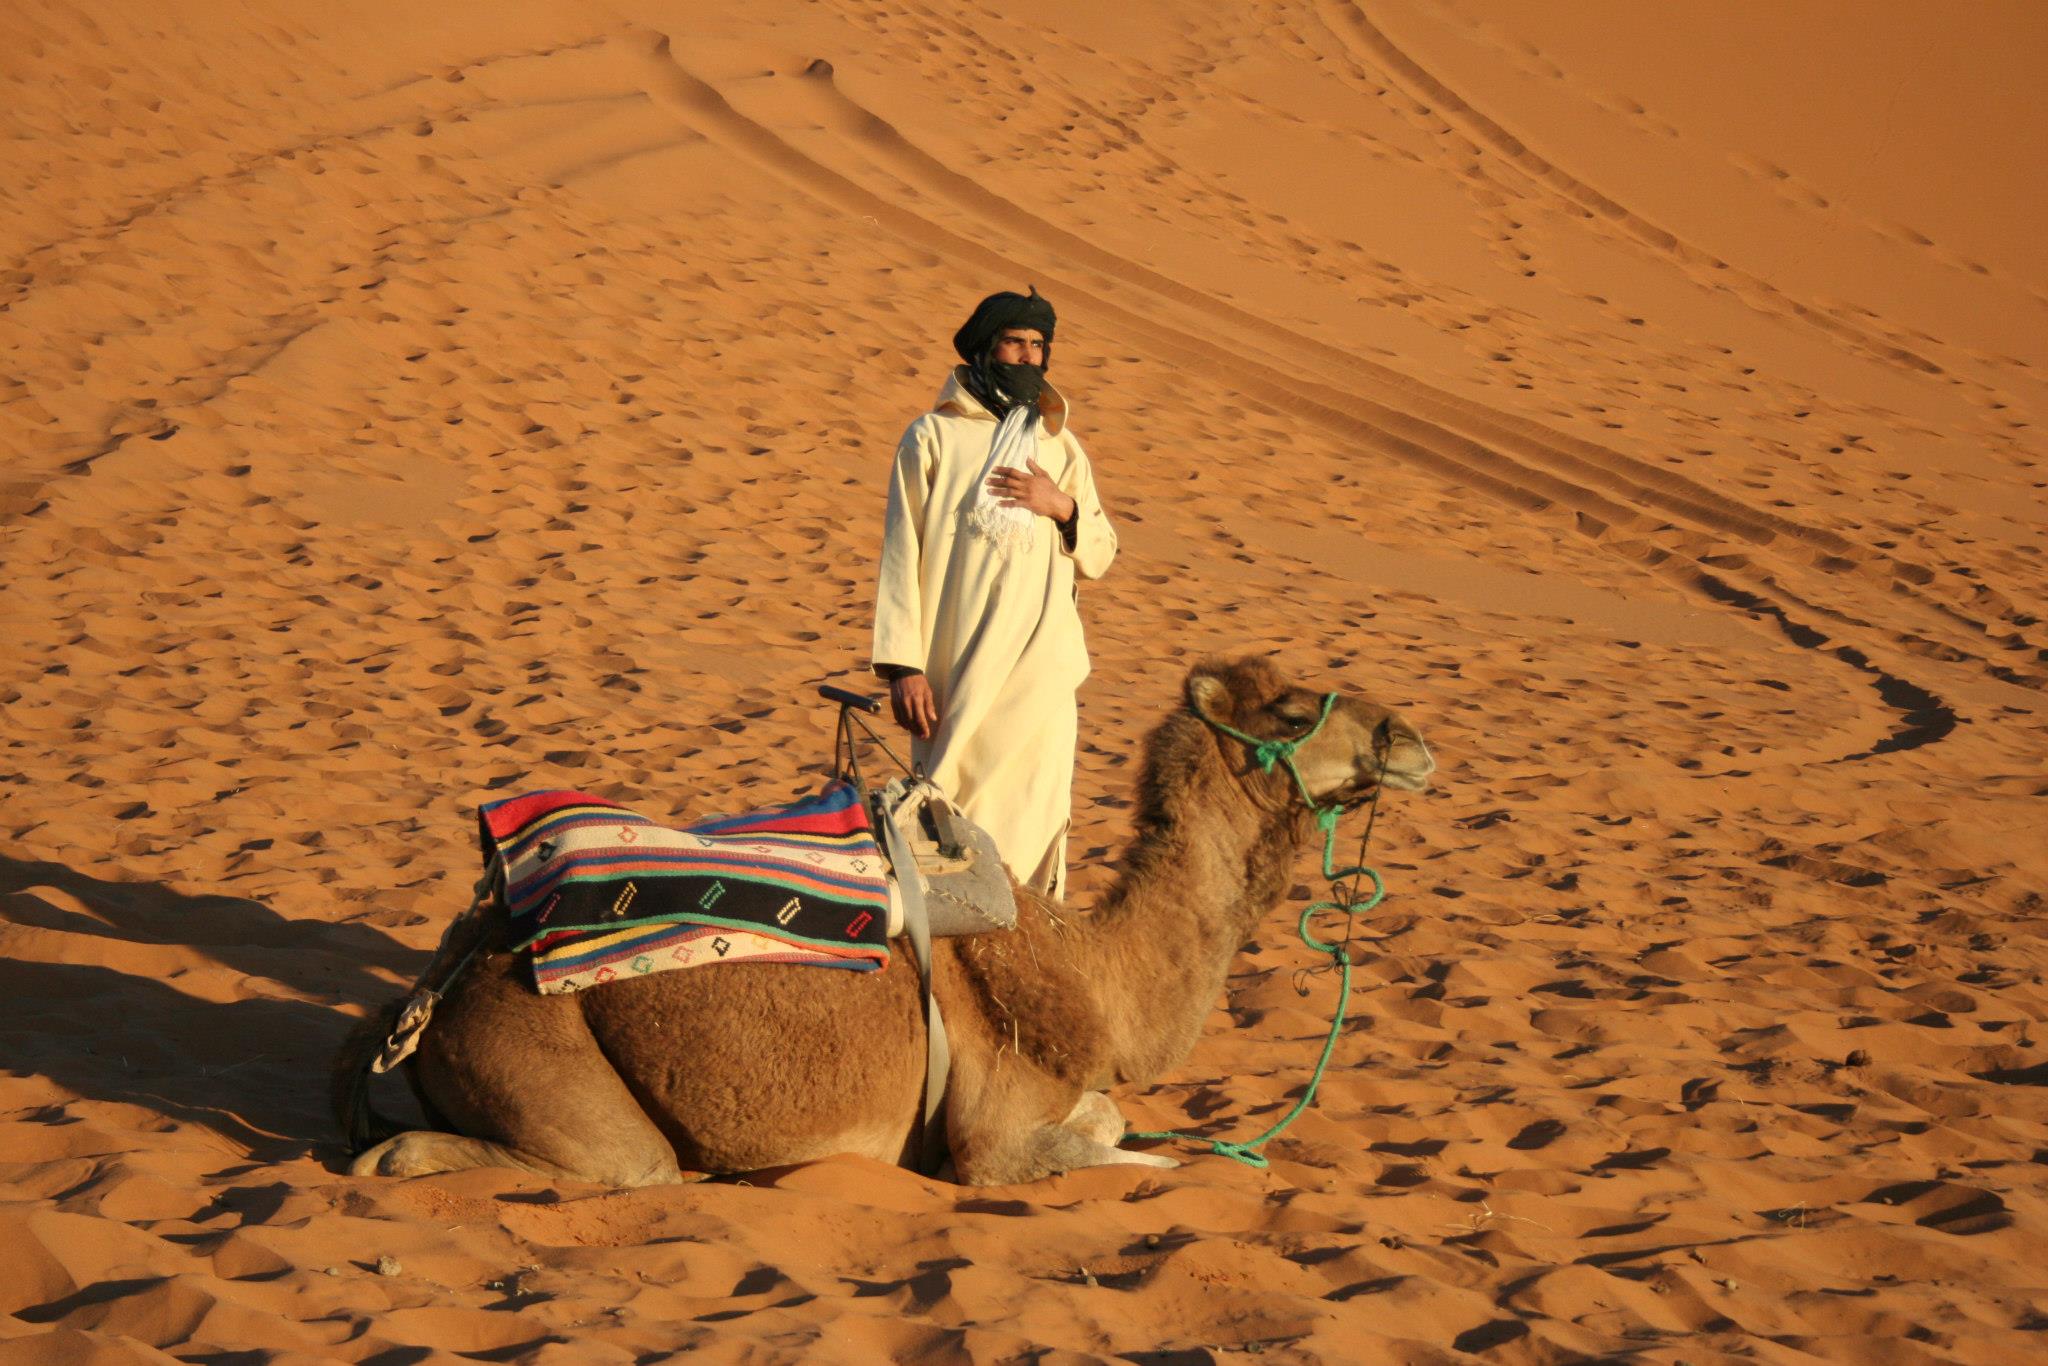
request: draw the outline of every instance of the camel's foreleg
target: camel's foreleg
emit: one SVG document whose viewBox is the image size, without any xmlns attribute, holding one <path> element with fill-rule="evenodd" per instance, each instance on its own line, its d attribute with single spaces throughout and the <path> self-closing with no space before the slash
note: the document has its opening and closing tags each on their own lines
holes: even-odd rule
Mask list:
<svg viewBox="0 0 2048 1366">
<path fill-rule="evenodd" d="M 1127 1127 L 1120 1111 L 1104 1091 L 1084 1092 L 1062 1124 L 1082 1136 L 1112 1147 L 1118 1144 Z"/>
<path fill-rule="evenodd" d="M 1060 1101 L 1073 1093 L 1052 1078 L 1011 1057 L 989 1075 L 955 1076 L 948 1106 L 949 1141 L 959 1179 L 968 1184 L 1010 1184 L 1032 1181 L 1068 1170 L 1101 1165 L 1179 1166 L 1173 1158 L 1123 1150 L 1117 1145 L 1125 1126 L 1119 1110 L 1103 1091 L 1083 1092 L 1057 1121 L 1046 1116 L 1061 1113 Z"/>
<path fill-rule="evenodd" d="M 1127 1151 L 1119 1146 L 1127 1127 L 1120 1110 L 1104 1091 L 1084 1092 L 1059 1128 L 1079 1144 L 1082 1152 L 1092 1154 L 1091 1160 L 1077 1165 L 1138 1165 L 1167 1168 L 1179 1166 L 1178 1160 L 1163 1155 Z M 1061 1153 L 1073 1150 L 1077 1145 L 1050 1133 L 1040 1140 L 1050 1152 Z"/>
<path fill-rule="evenodd" d="M 1043 1126 L 1027 1138 L 1025 1153 L 1034 1164 L 1044 1167 L 1048 1173 L 1102 1165 L 1134 1165 L 1159 1168 L 1172 1168 L 1180 1165 L 1177 1160 L 1163 1155 L 1126 1150 L 1113 1143 L 1090 1137 L 1065 1124 Z"/>
</svg>

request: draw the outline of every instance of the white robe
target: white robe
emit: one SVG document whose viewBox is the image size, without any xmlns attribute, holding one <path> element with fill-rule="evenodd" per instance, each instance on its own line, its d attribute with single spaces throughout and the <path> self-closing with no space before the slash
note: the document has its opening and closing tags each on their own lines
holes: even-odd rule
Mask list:
<svg viewBox="0 0 2048 1366">
<path fill-rule="evenodd" d="M 1097 496 L 1088 459 L 1067 425 L 1067 403 L 1048 385 L 1042 399 L 1037 462 L 1078 507 L 1075 546 L 1068 551 L 1056 523 L 1041 516 L 1027 544 L 1006 553 L 970 530 L 968 518 L 997 425 L 994 416 L 966 390 L 956 369 L 931 411 L 911 423 L 897 449 L 889 494 L 871 657 L 875 665 L 907 665 L 925 671 L 941 718 L 931 740 L 913 742 L 913 755 L 971 819 L 990 832 L 1018 880 L 1056 896 L 1063 892 L 1076 739 L 1076 691 L 1089 669 L 1074 580 L 1105 574 L 1117 550 L 1117 538 Z"/>
</svg>

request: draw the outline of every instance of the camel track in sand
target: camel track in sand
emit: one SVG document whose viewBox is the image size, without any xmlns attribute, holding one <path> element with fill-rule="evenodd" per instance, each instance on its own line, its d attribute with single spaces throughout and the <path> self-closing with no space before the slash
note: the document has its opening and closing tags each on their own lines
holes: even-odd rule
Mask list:
<svg viewBox="0 0 2048 1366">
<path fill-rule="evenodd" d="M 5 279 L 0 279 L 0 316 L 9 312 L 34 290 L 70 282 L 98 259 L 91 255 L 64 263 L 55 271 L 38 274 L 36 261 L 72 248 L 105 247 L 139 221 L 275 171 L 280 162 L 408 130 L 420 122 L 421 111 L 414 107 L 350 128 L 330 129 L 239 157 L 227 169 L 179 178 L 135 198 L 124 210 L 86 228 L 18 248 Z M 496 54 L 440 76 L 441 81 L 454 80 L 467 73 L 510 61 L 544 59 L 567 53 L 594 50 L 609 40 L 601 35 L 573 44 Z M 435 78 L 423 76 L 377 94 L 384 97 Z"/>
<path fill-rule="evenodd" d="M 1569 462 L 1570 476 L 1587 486 L 1610 485 L 1639 500 L 1646 498 L 1712 529 L 1763 544 L 1779 536 L 1796 539 L 1822 552 L 1863 562 L 1919 586 L 1933 581 L 1934 571 L 1894 556 L 1876 555 L 1851 540 L 1724 496 L 1687 477 L 1508 412 L 1460 399 L 1350 351 L 1333 347 L 1161 275 L 1039 219 L 1035 225 L 1050 246 L 1159 295 L 1227 318 L 1235 326 L 1260 332 L 1341 377 L 1364 369 L 1375 383 L 1401 395 L 1412 411 L 1444 426 L 1497 440 L 1504 426 L 1536 443 L 1553 459 Z M 1502 158 L 1540 165 L 1547 180 L 1588 218 L 1642 224 L 1628 239 L 1649 249 L 1674 236 L 1542 159 L 1419 67 L 1374 30 L 1389 67 L 1407 69 L 1417 90 L 1444 105 L 1444 118 L 1474 122 Z M 847 97 L 826 76 L 831 98 L 846 108 L 819 112 L 859 141 L 870 137 L 910 165 L 903 182 L 921 189 L 936 188 L 1001 215 L 1003 223 L 1032 218 L 1024 209 L 989 192 L 909 143 L 894 128 Z M 1654 261 L 1675 268 L 1706 290 L 1725 290 L 1724 282 L 1683 269 L 1690 258 L 1707 254 L 1689 249 L 1652 252 Z M 1788 299 L 1768 283 L 1755 279 L 1755 287 L 1786 306 L 1760 309 L 1774 317 L 1797 318 L 1814 312 L 1812 306 Z M 1941 373 L 1949 383 L 1970 382 L 1930 363 L 1905 367 L 1916 374 Z M 1121 136 L 1137 137 L 1116 119 L 1076 98 L 1076 105 L 1116 126 Z M 2019 613 L 2009 602 L 1996 598 L 1996 612 L 2007 619 Z M 1336 29 L 1325 26 L 1333 41 L 1343 42 Z M 1346 46 L 1344 56 L 1356 66 L 1356 54 Z M 943 22 L 926 11 L 928 22 Z"/>
<path fill-rule="evenodd" d="M 154 189 L 94 225 L 19 248 L 0 284 L 0 321 L 27 301 L 83 285 L 140 224 L 161 221 L 224 196 L 246 198 L 268 178 L 281 175 L 299 158 L 416 134 L 425 119 L 451 112 L 466 116 L 487 110 L 551 103 L 474 98 L 458 102 L 453 110 L 409 108 L 347 128 L 320 132 L 237 158 L 229 169 L 181 178 Z M 99 432 L 83 446 L 59 451 L 41 469 L 18 466 L 0 484 L 0 531 L 19 519 L 35 516 L 48 504 L 42 495 L 59 480 L 81 476 L 137 438 L 161 439 L 175 432 L 180 420 L 217 399 L 237 381 L 257 376 L 299 339 L 330 320 L 322 311 L 340 292 L 331 280 L 304 280 L 305 297 L 277 300 L 269 316 L 185 369 L 175 386 L 203 380 L 196 390 L 173 398 L 152 395 L 136 406 L 154 411 Z M 374 102 L 429 80 L 444 81 L 506 63 L 543 60 L 601 48 L 609 39 L 601 35 L 572 44 L 495 54 L 434 78 L 426 76 L 364 98 Z M 503 215 L 502 207 L 477 213 L 415 219 L 408 227 L 427 236 L 424 244 L 446 250 L 467 230 Z M 424 245 L 417 238 L 393 233 L 356 266 L 373 274 L 373 282 L 359 287 L 358 302 L 373 300 L 398 254 Z M 183 324 L 174 316 L 145 319 L 138 335 L 179 332 Z M 612 98 L 643 100 L 641 91 L 622 91 Z"/>
<path fill-rule="evenodd" d="M 980 268 L 1047 279 L 1168 359 L 1207 374 L 1260 404 L 1306 416 L 1318 425 L 1523 510 L 1571 512 L 1569 525 L 1706 601 L 1777 619 L 1794 642 L 1811 649 L 1831 637 L 1800 618 L 1809 615 L 1879 639 L 1868 650 L 1852 638 L 1828 651 L 1866 679 L 1898 721 L 1888 738 L 1843 752 L 1844 759 L 1929 743 L 1953 728 L 1956 714 L 1935 689 L 1873 664 L 1872 648 L 1966 661 L 1993 678 L 2028 684 L 2036 677 L 1990 656 L 1987 643 L 2038 663 L 2048 652 L 2021 634 L 2028 618 L 1987 591 L 1959 604 L 1929 590 L 1937 578 L 1926 568 L 1868 552 L 1843 538 L 1744 504 L 1686 478 L 1529 420 L 1459 398 L 1269 321 L 1095 245 L 954 171 L 837 88 L 830 71 L 813 68 L 801 77 L 807 113 L 915 192 L 907 202 L 935 202 L 1044 253 L 1029 266 L 857 182 L 852 173 L 803 151 L 743 112 L 678 58 L 666 36 L 634 37 L 648 91 L 703 134 L 833 207 L 872 219 L 934 252 Z M 1798 592 L 1732 556 L 1709 557 L 1712 541 L 1730 536 L 1773 551 L 1786 570 L 1815 578 L 1814 588 Z M 1242 349 L 1225 367 L 1183 318 L 1236 332 L 1265 348 L 1264 363 Z M 1917 629 L 1874 624 L 1903 605 L 1917 617 Z M 1319 374 L 1342 370 L 1353 387 L 1303 378 L 1302 367 Z M 1820 600 L 1847 587 L 1850 602 L 1834 606 Z M 1871 588 L 1884 593 L 1873 611 Z"/>
<path fill-rule="evenodd" d="M 1818 328 L 1833 341 L 1871 359 L 1926 375 L 1950 377 L 1961 383 L 1975 383 L 1891 337 L 1877 335 L 1838 314 L 1791 298 L 1779 289 L 1633 211 L 1540 154 L 1458 94 L 1371 21 L 1353 0 L 1319 0 L 1325 25 L 1355 61 L 1371 65 L 1490 154 L 1512 165 L 1529 182 L 1557 197 L 1579 215 L 1599 221 L 1705 287 L 1728 290 L 1750 307 Z M 1989 386 L 1975 385 L 1989 395 Z"/>
<path fill-rule="evenodd" d="M 464 70 L 615 49 L 626 57 L 622 98 L 646 95 L 694 132 L 835 208 L 869 218 L 929 251 L 981 270 L 1046 279 L 1158 354 L 1246 396 L 1521 511 L 1543 514 L 1701 600 L 1777 623 L 1791 641 L 1842 659 L 1898 718 L 1889 736 L 1844 758 L 1925 743 L 1949 731 L 1957 718 L 1932 685 L 1902 677 L 1873 661 L 1874 651 L 1965 664 L 2006 683 L 2039 685 L 2048 649 L 2027 634 L 2034 620 L 1987 586 L 1959 593 L 1931 569 L 1733 498 L 1683 475 L 1513 413 L 1446 392 L 1356 354 L 1250 312 L 1086 240 L 956 171 L 839 88 L 828 67 L 792 79 L 803 107 L 850 155 L 828 160 L 804 151 L 743 111 L 679 57 L 665 36 L 637 30 L 552 49 L 498 54 Z M 1348 5 L 1327 30 L 1351 29 L 1344 56 L 1379 62 L 1476 137 L 1553 190 L 1627 225 L 1636 218 L 1529 150 L 1507 130 L 1467 106 Z M 73 245 L 109 245 L 135 224 L 188 200 L 252 181 L 290 157 L 341 141 L 399 135 L 417 112 L 269 150 L 219 174 L 186 179 L 93 229 L 30 249 L 28 259 Z M 165 429 L 176 411 L 210 401 L 204 390 L 163 411 L 156 428 L 110 432 L 51 472 L 8 489 L 7 518 L 33 514 L 50 480 L 80 474 L 134 437 Z M 213 394 L 272 359 L 308 324 L 297 313 L 215 359 Z M 914 206 L 927 204 L 1035 250 L 1030 267 Z M 0 310 L 91 267 L 90 259 L 16 281 Z M 1692 273 L 1692 255 L 1647 221 L 1630 236 Z M 464 116 L 499 104 L 478 92 L 456 93 L 432 114 Z M 894 197 L 861 183 L 877 165 L 912 193 Z M 1226 329 L 1239 349 L 1226 366 L 1203 337 Z M 1721 544 L 1731 538 L 1750 548 L 1731 555 Z M 1876 345 L 1841 333 L 1844 345 Z"/>
</svg>

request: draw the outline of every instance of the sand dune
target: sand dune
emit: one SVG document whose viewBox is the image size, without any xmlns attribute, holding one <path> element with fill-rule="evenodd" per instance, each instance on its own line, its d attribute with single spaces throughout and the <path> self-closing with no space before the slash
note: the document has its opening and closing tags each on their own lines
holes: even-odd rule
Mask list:
<svg viewBox="0 0 2048 1366">
<path fill-rule="evenodd" d="M 0 555 L 13 668 L 0 678 L 0 1226 L 0 1362 L 1036 1360 L 2022 1362 L 2048 1351 L 2043 992 L 2043 410 L 2048 407 L 2047 113 L 2035 92 L 2048 26 L 2030 5 L 1721 7 L 1297 0 L 1248 7 L 1049 1 L 1019 12 L 886 3 L 83 6 L 28 0 L 0 16 L 8 136 L 0 150 Z M 401 1183 L 347 1178 L 321 1090 L 326 1058 L 353 1018 L 409 985 L 473 878 L 472 809 L 493 792 L 572 785 L 674 816 L 745 809 L 815 782 L 829 743 L 814 684 L 861 679 L 887 453 L 941 379 L 951 328 L 980 294 L 1034 281 L 1062 310 L 1056 358 L 1125 549 L 1084 603 L 1093 651 L 1075 801 L 1078 900 L 1113 877 L 1141 740 L 1201 655 L 1262 651 L 1405 707 L 1443 762 L 1434 791 L 1387 804 L 1374 839 L 1392 895 L 1354 934 L 1353 1012 L 1319 1101 L 1253 1171 L 1188 1148 L 1182 1169 L 1079 1171 L 1026 1189 L 968 1190 L 850 1158 L 693 1188 L 616 1193 L 490 1171 Z M 1299 1096 L 1335 999 L 1282 912 L 1247 953 L 1182 1075 L 1120 1101 L 1136 1127 L 1257 1133 Z"/>
</svg>

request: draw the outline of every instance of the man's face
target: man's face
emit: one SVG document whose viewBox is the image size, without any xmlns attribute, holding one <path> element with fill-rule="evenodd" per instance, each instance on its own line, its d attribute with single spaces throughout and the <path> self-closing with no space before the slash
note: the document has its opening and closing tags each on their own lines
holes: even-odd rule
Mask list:
<svg viewBox="0 0 2048 1366">
<path fill-rule="evenodd" d="M 993 346 L 992 357 L 995 363 L 1044 366 L 1045 340 L 1042 332 L 1033 328 L 1005 328 L 998 335 Z"/>
</svg>

